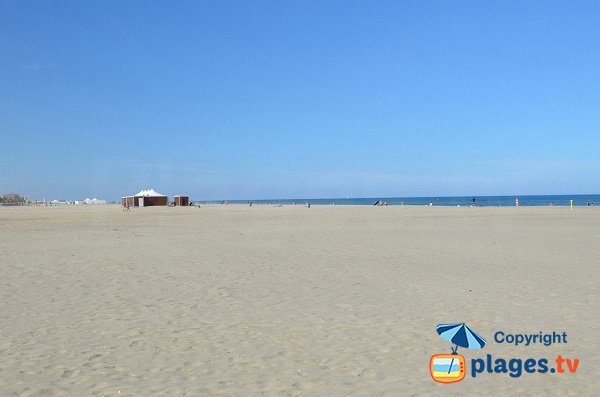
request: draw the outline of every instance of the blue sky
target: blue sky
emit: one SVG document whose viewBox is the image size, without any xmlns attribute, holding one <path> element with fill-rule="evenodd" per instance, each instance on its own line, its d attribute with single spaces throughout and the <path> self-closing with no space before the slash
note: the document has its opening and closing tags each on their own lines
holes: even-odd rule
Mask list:
<svg viewBox="0 0 600 397">
<path fill-rule="evenodd" d="M 88 2 L 0 1 L 0 154 L 4 163 L 0 172 L 0 193 L 14 191 L 34 197 L 78 199 L 93 196 L 112 199 L 150 187 L 166 194 L 189 194 L 195 199 L 228 199 L 529 194 L 598 193 L 600 177 L 600 24 L 600 2 L 529 1 L 499 2 L 464 1 L 364 2 L 335 1 L 179 2 L 174 3 L 98 1 Z"/>
</svg>

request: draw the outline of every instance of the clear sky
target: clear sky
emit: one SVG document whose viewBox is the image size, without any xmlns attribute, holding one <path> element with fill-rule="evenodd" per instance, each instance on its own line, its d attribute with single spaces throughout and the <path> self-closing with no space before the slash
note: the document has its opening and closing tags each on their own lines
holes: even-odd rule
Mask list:
<svg viewBox="0 0 600 397">
<path fill-rule="evenodd" d="M 166 194 L 190 194 L 193 199 L 225 199 L 600 193 L 600 2 L 596 1 L 411 1 L 233 1 L 148 2 L 120 1 L 0 1 L 0 193 L 15 192 L 47 199 L 117 198 L 149 187 Z"/>
</svg>

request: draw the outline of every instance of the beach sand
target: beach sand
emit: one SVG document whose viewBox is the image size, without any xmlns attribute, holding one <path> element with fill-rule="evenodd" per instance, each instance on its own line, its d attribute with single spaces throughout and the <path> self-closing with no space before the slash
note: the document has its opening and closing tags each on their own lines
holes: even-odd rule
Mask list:
<svg viewBox="0 0 600 397">
<path fill-rule="evenodd" d="M 117 206 L 85 206 L 0 208 L 0 253 L 0 396 L 226 395 L 235 396 L 377 396 L 514 395 L 593 396 L 600 390 L 600 208 L 564 207 L 480 208 L 333 206 L 268 206 L 217 205 L 198 208 L 145 208 L 124 212 Z M 450 353 L 451 344 L 436 335 L 436 324 L 465 322 L 488 341 L 483 350 L 458 349 L 467 359 L 467 378 L 458 384 L 444 385 L 434 382 L 429 375 L 429 359 L 432 354 Z M 485 358 L 486 354 L 507 359 L 547 358 L 552 361 L 558 355 L 581 360 L 576 373 L 553 374 L 525 373 L 516 380 L 505 374 L 470 375 L 472 358 Z M 520 346 L 495 343 L 492 336 L 498 331 L 510 333 L 568 332 L 568 344 Z"/>
</svg>

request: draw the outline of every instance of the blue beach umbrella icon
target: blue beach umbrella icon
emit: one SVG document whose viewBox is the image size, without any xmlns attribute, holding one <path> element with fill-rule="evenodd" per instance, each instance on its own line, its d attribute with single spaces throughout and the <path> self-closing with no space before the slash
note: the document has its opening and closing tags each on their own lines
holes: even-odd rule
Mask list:
<svg viewBox="0 0 600 397">
<path fill-rule="evenodd" d="M 439 335 L 446 340 L 454 344 L 455 346 L 452 350 L 452 354 L 457 354 L 457 350 L 459 346 L 464 348 L 475 349 L 479 349 L 485 346 L 486 342 L 482 337 L 473 331 L 464 323 L 458 324 L 439 324 L 436 329 Z M 454 359 L 452 359 L 449 368 L 448 373 L 450 373 Z"/>
<path fill-rule="evenodd" d="M 475 349 L 479 349 L 485 346 L 486 341 L 479 335 L 473 331 L 464 323 L 458 324 L 439 324 L 436 329 L 439 335 L 446 340 L 456 345 L 452 352 L 455 353 L 459 346 L 464 348 Z"/>
</svg>

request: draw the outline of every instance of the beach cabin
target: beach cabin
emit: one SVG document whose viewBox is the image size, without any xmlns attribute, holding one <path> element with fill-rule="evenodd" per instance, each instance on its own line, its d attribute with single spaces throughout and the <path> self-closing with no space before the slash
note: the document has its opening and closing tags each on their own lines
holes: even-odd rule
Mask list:
<svg viewBox="0 0 600 397">
<path fill-rule="evenodd" d="M 168 196 L 160 194 L 153 189 L 147 189 L 141 191 L 137 194 L 132 196 L 128 196 L 122 197 L 121 203 L 124 207 L 128 206 L 133 207 L 140 206 L 138 207 L 159 206 L 168 206 Z"/>
<path fill-rule="evenodd" d="M 177 206 L 189 206 L 190 200 L 189 201 L 189 196 L 183 196 L 177 195 L 179 196 L 174 196 L 174 205 Z"/>
<path fill-rule="evenodd" d="M 131 207 L 135 206 L 134 197 L 135 196 L 125 196 L 127 197 L 122 197 L 121 202 L 121 203 L 123 207 L 127 207 L 127 206 Z"/>
</svg>

